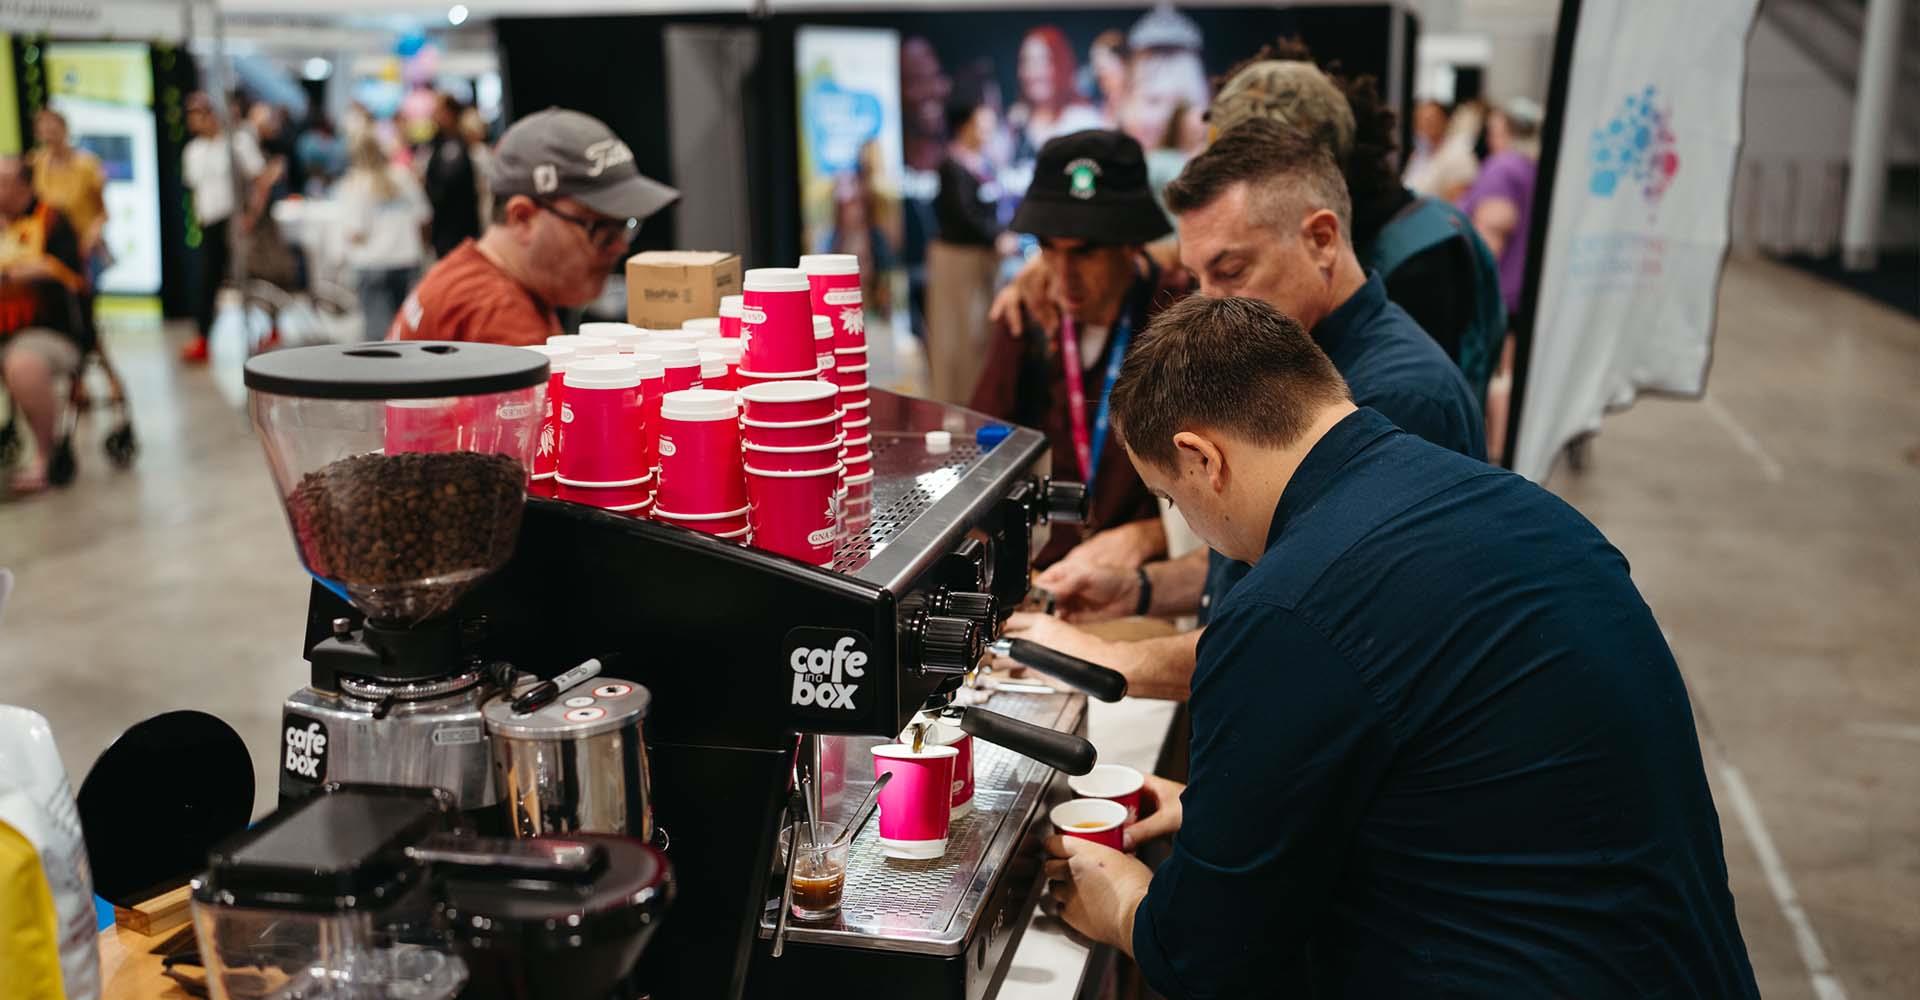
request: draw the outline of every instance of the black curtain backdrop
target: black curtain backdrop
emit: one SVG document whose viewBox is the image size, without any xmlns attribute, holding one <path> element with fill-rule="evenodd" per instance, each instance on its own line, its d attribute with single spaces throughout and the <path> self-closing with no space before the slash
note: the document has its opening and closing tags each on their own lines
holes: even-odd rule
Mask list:
<svg viewBox="0 0 1920 1000">
<path fill-rule="evenodd" d="M 1005 94 L 1018 93 L 1014 74 L 1018 47 L 1027 30 L 1044 24 L 1059 27 L 1080 54 L 1102 29 L 1128 29 L 1146 10 L 1132 7 L 943 12 L 931 10 L 828 12 L 753 20 L 719 15 L 505 18 L 495 24 L 509 118 L 554 106 L 568 107 L 600 117 L 631 146 L 643 174 L 674 184 L 665 95 L 664 32 L 672 24 L 754 24 L 762 31 L 762 47 L 745 117 L 755 245 L 742 249 L 748 266 L 791 262 L 800 254 L 794 30 L 803 25 L 882 27 L 930 40 L 947 72 L 989 60 Z M 1387 78 L 1392 8 L 1384 5 L 1328 8 L 1180 7 L 1204 33 L 1203 61 L 1217 75 L 1277 37 L 1297 36 L 1305 40 L 1321 62 L 1337 62 L 1344 73 Z M 676 209 L 670 208 L 643 224 L 637 248 L 671 249 Z M 1408 31 L 1409 64 L 1414 34 Z"/>
</svg>

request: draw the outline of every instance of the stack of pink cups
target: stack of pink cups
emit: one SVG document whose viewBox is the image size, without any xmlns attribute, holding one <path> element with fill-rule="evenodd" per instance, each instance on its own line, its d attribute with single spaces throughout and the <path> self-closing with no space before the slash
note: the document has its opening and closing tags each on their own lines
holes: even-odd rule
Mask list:
<svg viewBox="0 0 1920 1000">
<path fill-rule="evenodd" d="M 816 254 L 802 256 L 799 266 L 808 278 L 810 307 L 814 314 L 827 317 L 832 323 L 836 348 L 864 348 L 866 344 L 859 258 L 851 254 Z"/>
<path fill-rule="evenodd" d="M 744 409 L 742 422 L 746 481 L 754 546 L 818 565 L 831 563 L 839 535 L 838 491 L 843 467 L 838 460 L 841 445 L 833 387 L 812 379 L 753 384 L 739 390 Z"/>
<path fill-rule="evenodd" d="M 823 381 L 834 381 L 833 374 L 836 368 L 836 357 L 834 345 L 834 334 L 831 323 L 826 316 L 815 314 L 812 318 L 816 363 L 820 373 L 818 377 Z"/>
<path fill-rule="evenodd" d="M 645 415 L 648 409 L 641 368 L 628 358 L 591 357 L 572 361 L 563 377 L 564 396 L 560 409 L 559 452 L 556 476 L 559 498 L 643 517 L 651 502 L 654 458 Z"/>
<path fill-rule="evenodd" d="M 764 268 L 748 270 L 744 276 L 741 336 L 744 351 L 739 373 L 743 384 L 817 378 L 819 367 L 814 342 L 807 275 L 795 268 Z"/>
<path fill-rule="evenodd" d="M 559 410 L 564 397 L 563 380 L 564 374 L 574 354 L 573 349 L 565 344 L 543 344 L 525 348 L 548 357 L 550 373 L 545 407 L 537 434 L 530 491 L 534 496 L 555 497 L 557 490 L 556 481 L 559 440 Z"/>
<path fill-rule="evenodd" d="M 660 472 L 654 519 L 744 543 L 749 538 L 749 508 L 741 454 L 741 429 L 735 392 L 712 389 L 691 389 L 668 392 L 663 400 L 658 441 Z"/>
<path fill-rule="evenodd" d="M 729 339 L 736 339 L 740 336 L 741 316 L 743 297 L 739 295 L 730 295 L 721 297 L 719 307 L 719 335 Z"/>
</svg>

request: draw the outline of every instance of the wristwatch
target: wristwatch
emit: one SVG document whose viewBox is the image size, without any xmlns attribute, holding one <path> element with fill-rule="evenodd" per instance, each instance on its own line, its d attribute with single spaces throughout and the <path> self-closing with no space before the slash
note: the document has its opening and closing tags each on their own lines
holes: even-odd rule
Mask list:
<svg viewBox="0 0 1920 1000">
<path fill-rule="evenodd" d="M 1134 612 L 1135 616 L 1143 616 L 1147 615 L 1152 605 L 1152 583 L 1145 564 L 1137 568 L 1137 598 Z"/>
</svg>

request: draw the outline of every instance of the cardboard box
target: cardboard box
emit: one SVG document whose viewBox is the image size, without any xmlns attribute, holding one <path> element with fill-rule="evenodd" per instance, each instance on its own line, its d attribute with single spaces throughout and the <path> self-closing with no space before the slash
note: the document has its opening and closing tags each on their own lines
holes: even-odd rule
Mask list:
<svg viewBox="0 0 1920 1000">
<path fill-rule="evenodd" d="M 632 256 L 626 263 L 629 324 L 652 329 L 676 329 L 687 319 L 717 316 L 722 296 L 740 294 L 742 282 L 741 262 L 737 254 L 708 251 L 647 251 Z"/>
</svg>

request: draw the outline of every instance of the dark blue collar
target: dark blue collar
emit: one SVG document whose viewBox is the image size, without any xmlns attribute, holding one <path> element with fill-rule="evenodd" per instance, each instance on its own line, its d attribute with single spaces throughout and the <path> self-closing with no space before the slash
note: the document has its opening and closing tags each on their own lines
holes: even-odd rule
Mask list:
<svg viewBox="0 0 1920 1000">
<path fill-rule="evenodd" d="M 1386 306 L 1388 301 L 1383 280 L 1377 272 L 1369 272 L 1367 281 L 1344 302 L 1322 319 L 1309 333 L 1328 355 L 1339 358 L 1338 346 L 1352 331 L 1363 328 L 1374 320 Z"/>
<path fill-rule="evenodd" d="M 1345 417 L 1325 433 L 1304 458 L 1287 483 L 1274 513 L 1266 543 L 1269 550 L 1277 543 L 1289 521 L 1312 507 L 1327 491 L 1339 473 L 1360 450 L 1382 437 L 1396 430 L 1395 426 L 1377 411 L 1363 407 Z"/>
</svg>

